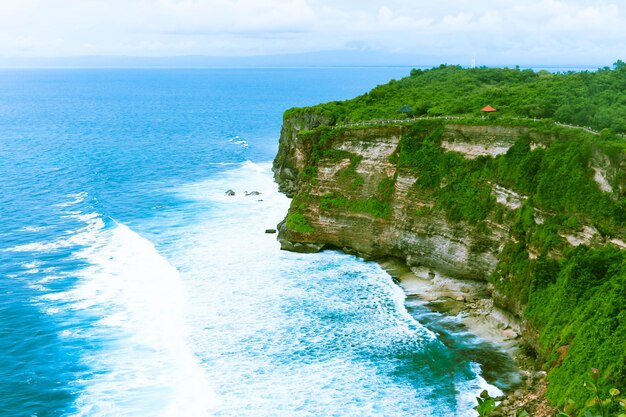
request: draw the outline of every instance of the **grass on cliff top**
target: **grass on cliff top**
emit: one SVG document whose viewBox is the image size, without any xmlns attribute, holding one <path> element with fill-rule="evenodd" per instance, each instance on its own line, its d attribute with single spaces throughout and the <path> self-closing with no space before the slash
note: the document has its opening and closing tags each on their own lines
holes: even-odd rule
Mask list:
<svg viewBox="0 0 626 417">
<path fill-rule="evenodd" d="M 497 109 L 499 115 L 529 118 L 547 119 L 579 126 L 589 126 L 598 131 L 607 128 L 620 133 L 626 133 L 626 64 L 618 60 L 612 68 L 606 67 L 593 72 L 588 71 L 560 73 L 555 74 L 545 71 L 485 67 L 466 69 L 456 66 L 444 65 L 428 70 L 412 70 L 410 76 L 381 85 L 367 93 L 351 100 L 331 102 L 308 108 L 287 110 L 285 118 L 308 113 L 312 113 L 322 117 L 327 124 L 336 124 L 379 119 L 396 119 L 403 116 L 397 110 L 404 105 L 410 106 L 414 116 L 477 116 L 485 105 L 489 104 Z"/>
</svg>

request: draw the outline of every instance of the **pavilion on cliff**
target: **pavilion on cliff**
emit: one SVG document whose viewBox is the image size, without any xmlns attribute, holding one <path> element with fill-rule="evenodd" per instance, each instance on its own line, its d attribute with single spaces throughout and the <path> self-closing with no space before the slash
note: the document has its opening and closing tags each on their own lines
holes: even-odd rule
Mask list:
<svg viewBox="0 0 626 417">
<path fill-rule="evenodd" d="M 488 105 L 481 109 L 481 112 L 489 113 L 494 112 L 498 111 L 497 110 L 489 105 Z"/>
<path fill-rule="evenodd" d="M 397 110 L 397 112 L 402 113 L 403 113 L 408 116 L 412 114 L 414 111 L 412 108 L 405 104 L 401 108 Z"/>
</svg>

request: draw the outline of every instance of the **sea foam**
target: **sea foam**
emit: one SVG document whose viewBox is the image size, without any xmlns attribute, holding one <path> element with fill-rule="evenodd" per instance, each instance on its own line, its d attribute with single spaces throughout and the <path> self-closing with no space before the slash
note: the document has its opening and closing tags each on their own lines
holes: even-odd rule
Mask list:
<svg viewBox="0 0 626 417">
<path fill-rule="evenodd" d="M 78 252 L 76 256 L 85 260 L 90 265 L 79 273 L 79 284 L 66 294 L 72 310 L 85 313 L 93 319 L 92 325 L 81 333 L 87 342 L 100 341 L 100 348 L 84 355 L 84 361 L 94 372 L 82 381 L 83 391 L 76 403 L 79 410 L 75 416 L 145 415 L 164 416 L 205 416 L 216 400 L 197 359 L 186 343 L 189 329 L 186 323 L 186 294 L 177 270 L 160 255 L 152 243 L 124 225 L 116 224 L 110 229 L 101 231 L 95 243 Z"/>
<path fill-rule="evenodd" d="M 163 249 L 169 260 L 177 266 L 189 293 L 189 323 L 192 327 L 189 343 L 207 365 L 206 370 L 221 400 L 214 413 L 219 416 L 290 416 L 334 415 L 349 416 L 377 415 L 474 416 L 471 400 L 484 385 L 478 368 L 470 368 L 467 362 L 458 364 L 463 368 L 457 373 L 447 357 L 447 349 L 436 337 L 409 314 L 404 304 L 405 294 L 381 267 L 341 253 L 298 254 L 280 251 L 274 235 L 265 234 L 264 229 L 274 227 L 284 217 L 290 201 L 279 192 L 271 177 L 270 164 L 247 163 L 208 180 L 179 187 L 174 191 L 185 201 L 194 203 L 188 209 L 197 216 L 187 225 L 184 219 L 169 218 L 170 225 L 161 223 L 169 242 Z M 445 373 L 430 364 L 439 348 Z M 224 195 L 229 188 L 235 191 L 235 196 Z M 246 195 L 246 191 L 259 191 L 260 195 Z M 431 380 L 431 371 L 440 373 Z"/>
<path fill-rule="evenodd" d="M 186 323 L 187 295 L 178 271 L 160 254 L 152 243 L 125 225 L 104 218 L 96 212 L 83 213 L 76 208 L 65 215 L 84 225 L 55 241 L 24 244 L 7 250 L 13 252 L 47 253 L 65 249 L 78 269 L 54 274 L 44 274 L 36 283 L 42 294 L 33 301 L 46 313 L 67 324 L 58 336 L 65 338 L 73 338 L 77 344 L 85 346 L 80 357 L 86 371 L 78 375 L 74 384 L 79 393 L 73 408 L 72 416 L 158 416 L 167 417 L 190 416 L 207 416 L 217 400 L 198 360 L 187 344 L 189 329 Z M 74 284 L 63 290 L 47 290 L 56 280 L 74 278 Z M 31 261 L 21 265 L 28 271 L 40 272 L 41 262 Z M 62 207 L 73 206 L 83 201 L 85 194 L 71 195 L 72 201 Z"/>
</svg>

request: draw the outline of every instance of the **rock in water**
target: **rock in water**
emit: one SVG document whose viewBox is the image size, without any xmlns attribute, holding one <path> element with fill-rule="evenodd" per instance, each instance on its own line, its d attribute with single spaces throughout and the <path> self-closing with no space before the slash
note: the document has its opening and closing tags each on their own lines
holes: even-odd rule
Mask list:
<svg viewBox="0 0 626 417">
<path fill-rule="evenodd" d="M 225 192 L 226 197 L 227 196 L 235 196 L 236 193 L 231 189 L 230 189 Z"/>
<path fill-rule="evenodd" d="M 246 196 L 257 196 L 261 194 L 261 193 L 257 191 L 247 192 L 246 190 L 245 195 Z"/>
</svg>

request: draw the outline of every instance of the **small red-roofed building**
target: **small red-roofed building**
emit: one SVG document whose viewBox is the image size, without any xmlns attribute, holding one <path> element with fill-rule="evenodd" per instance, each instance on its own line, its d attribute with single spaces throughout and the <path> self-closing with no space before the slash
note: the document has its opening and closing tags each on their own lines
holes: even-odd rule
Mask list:
<svg viewBox="0 0 626 417">
<path fill-rule="evenodd" d="M 481 112 L 491 113 L 492 112 L 496 112 L 497 110 L 489 105 L 488 105 L 481 109 Z"/>
</svg>

